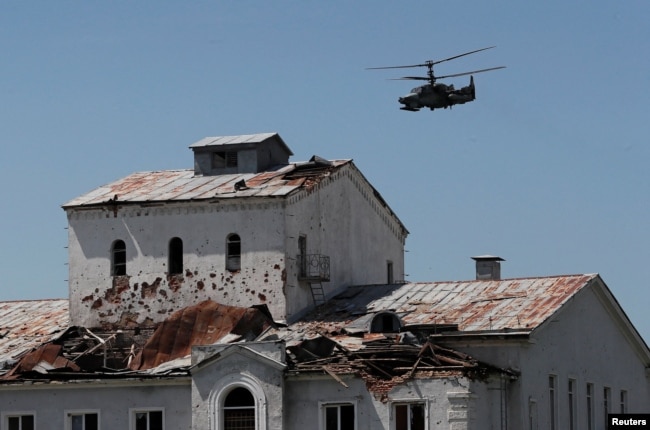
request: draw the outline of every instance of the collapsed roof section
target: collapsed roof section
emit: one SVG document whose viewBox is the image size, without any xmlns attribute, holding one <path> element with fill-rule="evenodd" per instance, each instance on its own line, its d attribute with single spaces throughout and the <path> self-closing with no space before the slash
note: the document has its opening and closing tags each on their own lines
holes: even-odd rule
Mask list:
<svg viewBox="0 0 650 430">
<path fill-rule="evenodd" d="M 363 378 L 371 391 L 381 392 L 408 379 L 425 375 L 431 377 L 462 374 L 472 378 L 483 378 L 495 371 L 515 378 L 515 372 L 493 367 L 462 353 L 434 343 L 426 337 L 422 340 L 410 333 L 370 333 L 366 331 L 344 334 L 328 331 L 326 322 L 322 324 L 323 333 L 308 333 L 299 328 L 277 326 L 265 307 L 244 308 L 224 305 L 209 300 L 176 312 L 151 332 L 139 331 L 94 332 L 84 327 L 70 327 L 59 337 L 25 353 L 11 370 L 0 378 L 0 384 L 37 379 L 41 382 L 89 379 L 187 377 L 192 366 L 190 354 L 193 346 L 279 340 L 285 342 L 287 349 L 287 371 L 289 375 L 314 374 L 328 374 L 344 385 L 341 375 L 351 375 Z"/>
</svg>

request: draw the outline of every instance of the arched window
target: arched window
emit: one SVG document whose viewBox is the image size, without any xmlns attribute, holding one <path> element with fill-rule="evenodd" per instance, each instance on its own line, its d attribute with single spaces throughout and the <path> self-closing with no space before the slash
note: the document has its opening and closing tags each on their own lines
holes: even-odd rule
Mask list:
<svg viewBox="0 0 650 430">
<path fill-rule="evenodd" d="M 111 247 L 111 276 L 122 276 L 126 275 L 126 249 L 125 242 L 121 240 L 115 240 Z"/>
<path fill-rule="evenodd" d="M 226 269 L 230 271 L 237 271 L 241 269 L 241 240 L 238 234 L 231 234 L 227 237 L 226 250 Z"/>
<path fill-rule="evenodd" d="M 170 240 L 169 244 L 168 255 L 168 269 L 170 275 L 182 274 L 183 270 L 183 243 L 181 239 L 177 237 L 175 237 Z"/>
<path fill-rule="evenodd" d="M 371 322 L 370 329 L 370 333 L 399 333 L 401 326 L 401 322 L 398 316 L 391 312 L 381 312 L 374 316 Z"/>
<path fill-rule="evenodd" d="M 255 401 L 253 396 L 250 391 L 243 387 L 235 387 L 226 397 L 223 406 L 223 426 L 224 430 L 255 430 L 256 419 L 255 414 Z"/>
</svg>

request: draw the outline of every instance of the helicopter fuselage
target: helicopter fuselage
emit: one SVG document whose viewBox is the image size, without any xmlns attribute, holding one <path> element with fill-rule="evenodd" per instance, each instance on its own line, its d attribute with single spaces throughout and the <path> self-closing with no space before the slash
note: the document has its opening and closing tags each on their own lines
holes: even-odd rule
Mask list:
<svg viewBox="0 0 650 430">
<path fill-rule="evenodd" d="M 449 108 L 456 104 L 463 104 L 475 100 L 475 90 L 472 78 L 469 85 L 458 90 L 455 89 L 453 85 L 447 85 L 442 83 L 428 84 L 413 88 L 410 93 L 398 99 L 399 102 L 404 105 L 399 109 L 410 111 L 417 111 L 421 108 L 428 108 L 432 110 L 442 108 Z"/>
</svg>

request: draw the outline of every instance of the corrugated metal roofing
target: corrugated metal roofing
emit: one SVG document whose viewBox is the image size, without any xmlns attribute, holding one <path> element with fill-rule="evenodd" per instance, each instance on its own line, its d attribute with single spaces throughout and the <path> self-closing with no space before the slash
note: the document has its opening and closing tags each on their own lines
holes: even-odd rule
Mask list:
<svg viewBox="0 0 650 430">
<path fill-rule="evenodd" d="M 366 314 L 384 311 L 391 311 L 399 315 L 404 325 L 430 325 L 457 324 L 460 331 L 469 332 L 494 330 L 528 332 L 538 327 L 565 304 L 569 299 L 599 275 L 593 274 L 519 279 L 491 280 L 479 280 L 452 282 L 410 283 L 398 285 L 385 285 L 352 287 L 317 310 L 317 315 L 291 326 L 300 336 L 319 325 L 324 321 L 328 321 L 328 331 L 332 332 L 349 326 L 354 328 L 358 318 L 367 318 Z"/>
<path fill-rule="evenodd" d="M 74 199 L 63 205 L 64 208 L 115 203 L 137 203 L 172 201 L 203 200 L 219 198 L 260 197 L 285 196 L 297 189 L 308 186 L 330 175 L 332 171 L 350 162 L 350 160 L 334 160 L 330 168 L 318 170 L 316 175 L 308 173 L 308 169 L 303 169 L 304 163 L 293 163 L 286 166 L 280 166 L 277 170 L 258 173 L 249 173 L 206 176 L 196 176 L 193 170 L 175 170 L 138 172 L 98 188 Z M 246 181 L 246 187 L 236 192 L 234 184 L 242 180 Z M 285 178 L 290 172 L 292 177 Z"/>
<path fill-rule="evenodd" d="M 18 356 L 54 338 L 69 326 L 68 302 L 67 298 L 48 300 L 18 301 L 0 302 L 0 374 L 5 364 L 14 362 Z"/>
<path fill-rule="evenodd" d="M 241 135 L 229 136 L 224 136 L 206 137 L 190 145 L 190 148 L 192 148 L 215 145 L 241 144 L 242 143 L 259 143 L 275 136 L 281 141 L 277 133 L 260 133 L 256 134 Z"/>
</svg>

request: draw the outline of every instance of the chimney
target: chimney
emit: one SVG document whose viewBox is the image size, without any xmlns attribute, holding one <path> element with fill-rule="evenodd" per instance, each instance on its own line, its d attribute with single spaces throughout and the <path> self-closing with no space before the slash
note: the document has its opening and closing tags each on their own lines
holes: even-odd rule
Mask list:
<svg viewBox="0 0 650 430">
<path fill-rule="evenodd" d="M 500 262 L 505 260 L 497 256 L 487 255 L 480 256 L 470 257 L 476 261 L 476 280 L 501 280 L 501 271 Z"/>
</svg>

